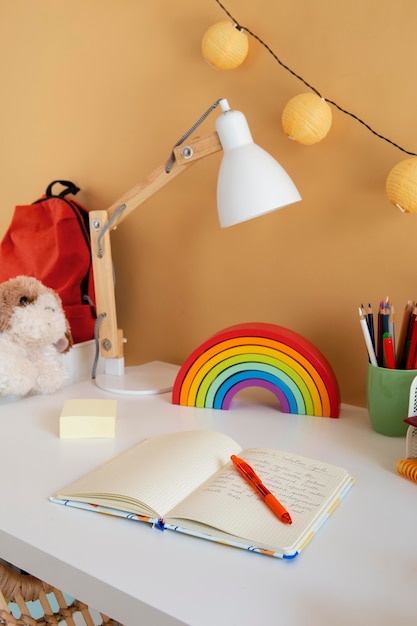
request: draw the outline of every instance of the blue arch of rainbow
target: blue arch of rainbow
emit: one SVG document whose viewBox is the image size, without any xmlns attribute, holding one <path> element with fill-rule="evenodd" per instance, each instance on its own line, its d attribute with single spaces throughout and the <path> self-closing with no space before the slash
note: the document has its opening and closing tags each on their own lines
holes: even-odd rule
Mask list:
<svg viewBox="0 0 417 626">
<path fill-rule="evenodd" d="M 340 396 L 338 384 L 332 368 L 322 353 L 305 338 L 291 330 L 277 325 L 265 323 L 248 323 L 227 328 L 214 335 L 192 352 L 180 369 L 175 381 L 172 396 L 172 403 L 203 408 L 229 409 L 234 396 L 244 388 L 258 386 L 269 390 L 278 398 L 282 412 L 331 417 L 338 417 L 340 408 Z"/>
</svg>

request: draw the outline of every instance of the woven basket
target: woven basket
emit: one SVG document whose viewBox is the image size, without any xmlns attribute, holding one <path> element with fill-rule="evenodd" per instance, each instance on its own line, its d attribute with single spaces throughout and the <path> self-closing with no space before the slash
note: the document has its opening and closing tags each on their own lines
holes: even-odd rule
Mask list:
<svg viewBox="0 0 417 626">
<path fill-rule="evenodd" d="M 64 593 L 29 574 L 23 574 L 8 564 L 0 560 L 0 626 L 45 626 L 59 624 L 63 626 L 96 626 L 100 625 L 121 626 L 119 623 L 104 615 L 89 608 L 86 604 L 68 597 Z"/>
</svg>

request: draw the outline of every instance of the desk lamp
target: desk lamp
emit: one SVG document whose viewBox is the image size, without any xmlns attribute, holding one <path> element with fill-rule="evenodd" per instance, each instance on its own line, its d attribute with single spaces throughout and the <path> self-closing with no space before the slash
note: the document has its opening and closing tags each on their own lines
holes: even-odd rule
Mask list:
<svg viewBox="0 0 417 626">
<path fill-rule="evenodd" d="M 222 150 L 224 153 L 218 178 L 217 199 L 219 220 L 222 227 L 227 227 L 299 201 L 301 196 L 288 174 L 267 152 L 254 143 L 245 117 L 241 112 L 231 110 L 226 99 L 220 99 L 213 104 L 183 137 L 175 145 L 169 159 L 105 210 L 90 211 L 90 227 L 97 314 L 96 333 L 100 354 L 104 361 L 104 373 L 93 374 L 97 386 L 114 393 L 129 394 L 145 394 L 166 392 L 172 389 L 178 368 L 157 362 L 125 368 L 123 350 L 123 335 L 117 324 L 110 231 L 116 228 L 133 211 L 160 189 L 196 161 Z M 216 132 L 183 143 L 218 104 L 223 114 L 216 121 Z"/>
</svg>

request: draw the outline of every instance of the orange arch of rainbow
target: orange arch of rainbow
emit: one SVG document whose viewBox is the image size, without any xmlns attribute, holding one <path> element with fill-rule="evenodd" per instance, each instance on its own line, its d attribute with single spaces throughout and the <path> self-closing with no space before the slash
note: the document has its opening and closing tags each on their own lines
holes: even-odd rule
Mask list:
<svg viewBox="0 0 417 626">
<path fill-rule="evenodd" d="M 174 404 L 204 408 L 229 409 L 233 398 L 241 389 L 256 386 L 266 388 L 277 396 L 283 412 L 337 418 L 340 410 L 340 393 L 336 377 L 330 365 L 322 353 L 308 340 L 290 329 L 267 323 L 247 323 L 229 327 L 215 334 L 193 351 L 179 370 L 173 387 L 172 400 Z"/>
</svg>

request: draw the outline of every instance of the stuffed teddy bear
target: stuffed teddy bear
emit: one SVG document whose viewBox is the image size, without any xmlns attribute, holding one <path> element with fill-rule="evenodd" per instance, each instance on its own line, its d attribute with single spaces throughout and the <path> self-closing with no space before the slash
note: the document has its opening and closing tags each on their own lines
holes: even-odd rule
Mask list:
<svg viewBox="0 0 417 626">
<path fill-rule="evenodd" d="M 61 300 L 57 293 L 33 277 L 19 276 L 0 283 L 0 396 L 10 395 L 23 396 L 32 393 L 43 394 L 56 392 L 62 386 L 67 376 L 60 354 L 68 351 L 74 345 L 69 325 L 64 313 Z"/>
</svg>

